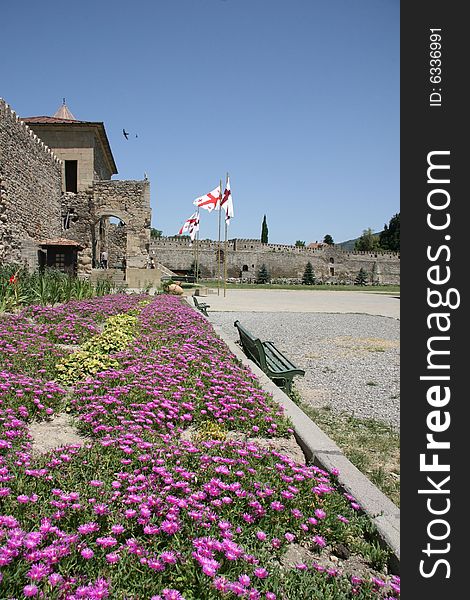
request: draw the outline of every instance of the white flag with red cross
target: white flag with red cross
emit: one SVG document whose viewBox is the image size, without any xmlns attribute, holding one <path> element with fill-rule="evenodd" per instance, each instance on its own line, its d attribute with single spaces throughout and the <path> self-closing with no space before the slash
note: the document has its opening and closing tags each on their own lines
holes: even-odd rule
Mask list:
<svg viewBox="0 0 470 600">
<path fill-rule="evenodd" d="M 179 231 L 177 235 L 182 235 L 188 233 L 191 237 L 192 241 L 196 232 L 199 228 L 199 212 L 197 211 L 187 219 Z M 194 235 L 191 234 L 194 233 Z"/>
<path fill-rule="evenodd" d="M 221 196 L 221 189 L 220 185 L 213 190 L 207 194 L 203 196 L 196 198 L 193 202 L 193 204 L 210 212 L 215 209 L 218 210 L 220 206 Z"/>
<path fill-rule="evenodd" d="M 222 209 L 225 210 L 226 215 L 225 218 L 227 224 L 229 224 L 230 220 L 234 215 L 232 195 L 231 193 L 229 176 L 227 176 L 226 184 L 223 196 L 220 204 Z"/>
</svg>

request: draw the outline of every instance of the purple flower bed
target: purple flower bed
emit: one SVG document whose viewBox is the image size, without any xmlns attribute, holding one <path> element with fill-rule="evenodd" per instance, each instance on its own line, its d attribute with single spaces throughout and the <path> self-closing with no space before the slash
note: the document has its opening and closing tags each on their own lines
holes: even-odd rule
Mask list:
<svg viewBox="0 0 470 600">
<path fill-rule="evenodd" d="M 29 326 L 34 346 L 44 351 L 35 361 L 40 367 L 55 332 L 77 332 L 77 326 L 98 324 L 111 315 L 133 310 L 140 320 L 138 334 L 125 350 L 114 354 L 121 368 L 100 373 L 68 391 L 47 378 L 47 372 L 40 368 L 21 373 L 4 369 L 0 374 L 0 597 L 9 598 L 167 600 L 200 600 L 222 598 L 279 599 L 326 598 L 393 599 L 399 598 L 399 580 L 380 571 L 347 575 L 325 563 L 325 555 L 341 545 L 371 558 L 374 549 L 370 524 L 353 499 L 336 489 L 335 477 L 315 467 L 298 464 L 278 451 L 263 448 L 254 441 L 214 440 L 196 442 L 180 437 L 190 427 L 196 430 L 207 421 L 250 437 L 277 438 L 290 435 L 290 424 L 272 398 L 259 388 L 253 375 L 238 362 L 204 319 L 178 298 L 160 295 L 144 307 L 141 296 L 110 296 L 49 309 L 35 307 L 19 317 L 0 321 L 0 339 L 9 339 L 24 360 L 14 364 L 28 366 L 27 347 L 12 340 Z M 88 434 L 84 444 L 60 448 L 44 455 L 33 454 L 28 425 L 32 420 L 46 419 L 63 410 L 66 402 L 81 432 Z M 283 558 L 294 547 L 305 551 L 306 560 L 287 566 Z M 82 328 L 79 338 L 82 342 L 93 329 Z M 40 319 L 41 333 L 28 319 Z"/>
</svg>

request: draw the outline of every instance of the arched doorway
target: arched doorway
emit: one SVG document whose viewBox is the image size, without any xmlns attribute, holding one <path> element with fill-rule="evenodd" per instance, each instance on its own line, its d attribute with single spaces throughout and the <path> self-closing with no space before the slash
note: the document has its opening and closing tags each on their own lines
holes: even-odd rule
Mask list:
<svg viewBox="0 0 470 600">
<path fill-rule="evenodd" d="M 125 269 L 127 261 L 128 247 L 128 226 L 124 215 L 111 213 L 107 214 L 101 214 L 93 227 L 92 238 L 93 236 L 93 245 L 92 258 L 94 268 L 103 268 L 104 266 L 102 259 L 104 251 L 107 253 L 107 268 L 114 269 Z"/>
</svg>

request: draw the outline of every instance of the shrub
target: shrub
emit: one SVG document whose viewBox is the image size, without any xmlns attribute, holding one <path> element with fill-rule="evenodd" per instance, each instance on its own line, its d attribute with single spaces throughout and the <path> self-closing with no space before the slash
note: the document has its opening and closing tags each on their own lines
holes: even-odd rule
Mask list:
<svg viewBox="0 0 470 600">
<path fill-rule="evenodd" d="M 267 268 L 265 264 L 264 265 L 263 263 L 258 272 L 256 282 L 259 284 L 264 284 L 269 283 L 270 279 L 270 277 Z"/>
<path fill-rule="evenodd" d="M 304 272 L 302 280 L 302 284 L 307 285 L 314 285 L 316 280 L 314 271 L 311 262 L 309 261 L 306 266 Z"/>
</svg>

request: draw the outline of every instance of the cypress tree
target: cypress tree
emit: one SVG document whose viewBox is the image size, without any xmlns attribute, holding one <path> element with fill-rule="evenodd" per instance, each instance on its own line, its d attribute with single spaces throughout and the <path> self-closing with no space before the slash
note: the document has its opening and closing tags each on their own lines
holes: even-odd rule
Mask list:
<svg viewBox="0 0 470 600">
<path fill-rule="evenodd" d="M 261 239 L 261 243 L 266 244 L 268 243 L 268 228 L 266 220 L 266 216 L 265 214 L 263 220 L 262 224 Z"/>
</svg>

